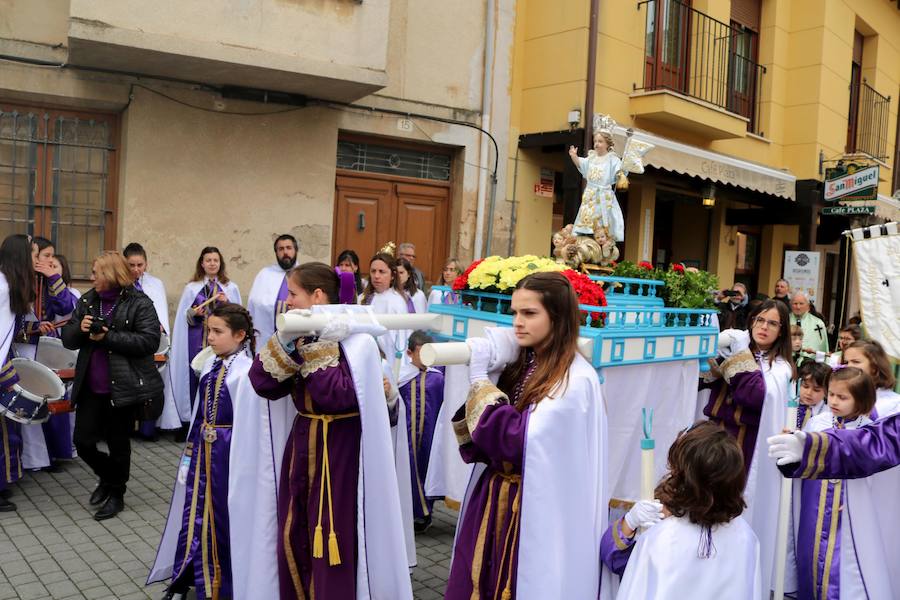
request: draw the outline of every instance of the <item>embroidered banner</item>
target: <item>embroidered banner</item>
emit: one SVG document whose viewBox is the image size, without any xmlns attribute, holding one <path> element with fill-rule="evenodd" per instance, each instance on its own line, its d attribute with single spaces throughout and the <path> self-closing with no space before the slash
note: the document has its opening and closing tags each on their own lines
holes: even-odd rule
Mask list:
<svg viewBox="0 0 900 600">
<path fill-rule="evenodd" d="M 863 323 L 868 336 L 882 344 L 888 354 L 896 360 L 900 360 L 900 232 L 897 222 L 861 229 L 855 229 L 851 231 L 855 261 L 859 284 L 859 298 Z"/>
</svg>

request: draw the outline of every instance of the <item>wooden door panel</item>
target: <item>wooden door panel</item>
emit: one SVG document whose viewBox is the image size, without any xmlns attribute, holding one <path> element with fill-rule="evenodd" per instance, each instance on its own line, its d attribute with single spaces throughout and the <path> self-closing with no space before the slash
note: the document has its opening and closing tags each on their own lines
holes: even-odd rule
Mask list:
<svg viewBox="0 0 900 600">
<path fill-rule="evenodd" d="M 448 225 L 447 220 L 449 197 L 448 188 L 405 184 L 398 184 L 396 189 L 398 202 L 397 207 L 397 242 L 412 242 L 416 247 L 416 265 L 423 273 L 428 282 L 438 281 L 446 255 L 448 246 L 447 239 Z"/>
<path fill-rule="evenodd" d="M 336 183 L 335 229 L 334 258 L 345 249 L 352 249 L 359 255 L 362 269 L 367 269 L 369 260 L 385 242 L 390 234 L 392 217 L 391 183 L 357 178 L 338 177 Z"/>
</svg>

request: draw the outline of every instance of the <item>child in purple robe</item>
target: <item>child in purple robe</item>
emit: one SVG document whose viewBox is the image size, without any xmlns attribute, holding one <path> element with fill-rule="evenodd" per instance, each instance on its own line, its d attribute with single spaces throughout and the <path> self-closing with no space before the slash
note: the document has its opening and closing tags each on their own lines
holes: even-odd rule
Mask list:
<svg viewBox="0 0 900 600">
<path fill-rule="evenodd" d="M 796 428 L 800 429 L 804 428 L 811 418 L 817 416 L 828 408 L 825 400 L 828 379 L 831 373 L 831 368 L 826 364 L 807 360 L 798 370 L 799 390 L 799 403 Z"/>
<path fill-rule="evenodd" d="M 172 392 L 182 425 L 181 434 L 176 436 L 176 441 L 183 440 L 197 397 L 199 379 L 190 367 L 191 360 L 206 346 L 208 315 L 219 305 L 225 302 L 241 304 L 241 296 L 237 285 L 227 277 L 223 256 L 218 248 L 210 246 L 202 249 L 197 261 L 192 279 L 185 287 L 175 314 L 169 367 L 172 371 Z"/>
<path fill-rule="evenodd" d="M 427 498 L 424 491 L 428 465 L 437 417 L 443 400 L 444 374 L 436 368 L 427 368 L 420 360 L 420 350 L 424 344 L 433 342 L 432 338 L 423 331 L 415 331 L 409 336 L 407 352 L 413 369 L 401 373 L 400 387 L 399 391 L 404 403 L 407 418 L 412 500 L 415 530 L 419 532 L 425 531 L 431 525 L 432 515 L 433 499 Z"/>
<path fill-rule="evenodd" d="M 560 273 L 538 273 L 522 278 L 512 296 L 514 339 L 504 338 L 513 347 L 508 358 L 499 359 L 501 342 L 470 337 L 469 377 L 471 385 L 466 401 L 451 419 L 464 462 L 475 464 L 460 517 L 446 594 L 447 600 L 468 600 L 472 598 L 528 599 L 547 598 L 596 598 L 599 591 L 599 542 L 604 530 L 608 499 L 603 491 L 605 456 L 605 420 L 602 395 L 595 371 L 577 352 L 579 314 L 577 300 L 569 283 Z M 504 368 L 495 386 L 488 377 L 488 368 Z"/>
<path fill-rule="evenodd" d="M 877 531 L 864 536 L 854 510 L 859 500 L 854 492 L 851 498 L 845 481 L 839 479 L 801 480 L 796 539 L 798 600 L 810 600 L 820 598 L 875 598 L 867 592 L 866 580 L 875 575 L 869 572 L 875 566 L 860 563 L 859 546 L 879 543 L 872 535 L 879 536 Z M 875 389 L 871 378 L 864 372 L 853 367 L 843 367 L 834 372 L 828 382 L 828 406 L 830 410 L 811 419 L 803 429 L 807 433 L 838 429 L 856 429 L 871 422 L 870 413 L 875 405 Z"/>
<path fill-rule="evenodd" d="M 346 356 L 340 343 L 350 334 L 347 324 L 336 317 L 315 336 L 291 338 L 281 331 L 272 336 L 256 358 L 250 371 L 250 380 L 258 395 L 273 401 L 272 414 L 276 414 L 278 400 L 289 395 L 296 409 L 285 446 L 277 445 L 275 452 L 284 451 L 279 481 L 277 555 L 280 596 L 282 600 L 318 598 L 356 598 L 360 583 L 362 552 L 367 552 L 365 558 L 371 586 L 378 560 L 389 560 L 405 575 L 407 592 L 398 591 L 384 597 L 404 598 L 411 595 L 404 548 L 397 543 L 398 555 L 375 555 L 377 542 L 368 536 L 376 529 L 374 522 L 366 522 L 365 549 L 359 546 L 360 515 L 357 504 L 358 498 L 366 503 L 369 486 L 382 476 L 374 473 L 362 478 L 361 446 L 365 422 L 362 415 L 360 391 L 365 389 L 366 382 L 355 382 L 351 372 L 352 357 Z M 309 309 L 317 305 L 337 304 L 340 297 L 340 280 L 333 268 L 321 263 L 306 263 L 295 268 L 288 276 L 288 309 Z M 382 432 L 369 432 L 373 440 L 381 435 L 385 443 L 382 449 L 388 453 L 388 421 L 385 413 Z M 384 390 L 380 367 L 376 361 L 371 367 L 379 378 L 376 384 L 380 400 L 384 403 Z M 380 515 L 366 514 L 366 518 L 384 519 L 391 507 L 383 503 Z M 396 516 L 399 524 L 399 498 L 395 478 L 393 488 Z M 367 338 L 373 358 L 378 361 L 374 343 Z M 272 416 L 272 427 L 285 425 Z"/>
<path fill-rule="evenodd" d="M 639 500 L 626 514 L 608 527 L 601 541 L 601 559 L 605 566 L 622 577 L 616 598 L 620 600 L 681 599 L 689 588 L 691 597 L 759 600 L 761 593 L 759 543 L 752 529 L 741 516 L 745 506 L 742 496 L 746 481 L 741 450 L 732 437 L 711 422 L 699 422 L 679 435 L 668 451 L 668 472 L 654 491 L 655 500 Z"/>
<path fill-rule="evenodd" d="M 880 343 L 874 340 L 852 342 L 845 348 L 842 354 L 842 363 L 858 368 L 872 377 L 876 390 L 876 402 L 877 418 L 882 418 L 900 412 L 900 395 L 893 390 L 896 381 L 890 359 Z"/>
<path fill-rule="evenodd" d="M 216 354 L 210 369 L 201 377 L 199 401 L 189 433 L 178 475 L 179 483 L 186 486 L 180 532 L 178 536 L 171 582 L 167 592 L 168 597 L 186 593 L 189 587 L 195 586 L 198 598 L 234 598 L 232 556 L 231 520 L 250 518 L 245 514 L 231 515 L 229 509 L 232 430 L 237 412 L 235 402 L 251 401 L 256 398 L 233 398 L 228 383 L 247 375 L 251 362 L 245 350 L 255 353 L 254 329 L 249 312 L 241 306 L 226 302 L 212 310 L 206 320 L 207 342 Z"/>
</svg>

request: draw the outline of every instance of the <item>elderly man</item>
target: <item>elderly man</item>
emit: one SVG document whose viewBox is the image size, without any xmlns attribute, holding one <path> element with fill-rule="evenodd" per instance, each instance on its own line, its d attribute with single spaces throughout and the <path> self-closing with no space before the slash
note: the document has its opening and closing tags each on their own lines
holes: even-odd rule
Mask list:
<svg viewBox="0 0 900 600">
<path fill-rule="evenodd" d="M 415 245 L 409 242 L 399 244 L 398 249 L 398 258 L 404 258 L 409 261 L 413 268 L 415 281 L 417 288 L 425 293 L 425 282 L 423 274 L 419 269 L 415 267 L 416 253 Z"/>
<path fill-rule="evenodd" d="M 795 292 L 791 298 L 791 307 L 792 313 L 791 324 L 799 325 L 803 330 L 803 340 L 804 346 L 803 351 L 812 354 L 818 351 L 827 352 L 829 346 L 826 327 L 824 322 L 810 312 L 810 304 L 806 295 L 801 292 Z"/>
<path fill-rule="evenodd" d="M 296 263 L 299 247 L 297 240 L 291 234 L 283 234 L 277 237 L 273 245 L 276 259 L 276 263 L 265 267 L 258 273 L 252 285 L 247 306 L 253 320 L 253 324 L 258 333 L 258 342 L 263 345 L 275 331 L 275 320 L 277 315 L 287 311 L 286 300 L 288 296 L 287 279 L 287 274 Z"/>
<path fill-rule="evenodd" d="M 790 309 L 790 299 L 789 295 L 790 291 L 790 286 L 788 281 L 782 278 L 776 282 L 774 292 L 773 299 L 781 301 Z"/>
</svg>

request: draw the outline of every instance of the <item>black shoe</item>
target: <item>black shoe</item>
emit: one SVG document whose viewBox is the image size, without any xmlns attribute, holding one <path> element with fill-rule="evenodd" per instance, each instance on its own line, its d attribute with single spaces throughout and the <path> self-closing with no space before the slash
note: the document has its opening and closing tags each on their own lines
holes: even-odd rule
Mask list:
<svg viewBox="0 0 900 600">
<path fill-rule="evenodd" d="M 13 496 L 14 492 L 11 488 L 4 488 L 6 489 L 0 490 L 0 499 L 8 500 L 9 498 Z"/>
<path fill-rule="evenodd" d="M 95 520 L 100 521 L 108 519 L 118 515 L 124 508 L 124 502 L 123 497 L 116 495 L 110 495 L 103 506 L 95 513 L 94 518 Z"/>
<path fill-rule="evenodd" d="M 181 428 L 175 431 L 174 440 L 177 443 L 183 443 L 186 441 L 189 431 L 189 424 L 183 424 Z"/>
<path fill-rule="evenodd" d="M 17 510 L 17 506 L 12 502 L 4 498 L 0 498 L 0 512 L 14 512 Z"/>
<path fill-rule="evenodd" d="M 62 467 L 58 461 L 52 460 L 49 466 L 45 467 L 43 470 L 50 473 L 58 473 L 62 471 Z"/>
<path fill-rule="evenodd" d="M 91 495 L 89 501 L 91 506 L 97 506 L 106 502 L 110 495 L 109 487 L 105 484 L 99 483 Z"/>
<path fill-rule="evenodd" d="M 421 519 L 414 519 L 414 531 L 418 533 L 422 533 L 429 529 L 432 523 L 432 519 L 431 514 Z"/>
<path fill-rule="evenodd" d="M 183 591 L 179 591 L 171 588 L 166 590 L 165 594 L 163 595 L 162 600 L 182 600 L 186 598 L 187 590 Z"/>
</svg>

